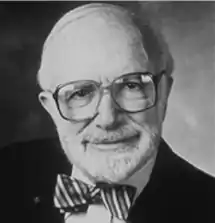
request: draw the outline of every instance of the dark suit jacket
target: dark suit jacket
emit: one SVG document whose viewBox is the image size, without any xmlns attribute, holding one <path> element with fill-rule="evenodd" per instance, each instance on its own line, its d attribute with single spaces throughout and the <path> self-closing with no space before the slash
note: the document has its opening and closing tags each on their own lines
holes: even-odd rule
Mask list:
<svg viewBox="0 0 215 223">
<path fill-rule="evenodd" d="M 20 222 L 37 223 L 62 223 L 63 219 L 58 210 L 53 207 L 53 195 L 57 173 L 63 173 L 70 174 L 72 169 L 61 149 L 58 140 L 49 140 L 38 140 L 25 143 L 17 143 L 0 150 L 0 171 L 1 175 L 0 188 L 0 222 L 7 222 L 16 223 Z M 156 162 L 149 182 L 139 197 L 130 212 L 129 216 L 129 220 L 134 223 L 215 223 L 215 179 L 194 167 L 178 156 L 170 149 L 166 143 L 162 140 L 160 146 Z"/>
</svg>

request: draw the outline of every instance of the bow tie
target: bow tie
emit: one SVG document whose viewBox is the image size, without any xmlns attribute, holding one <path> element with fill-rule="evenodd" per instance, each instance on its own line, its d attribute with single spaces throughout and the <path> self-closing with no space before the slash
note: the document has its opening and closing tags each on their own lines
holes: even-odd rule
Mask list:
<svg viewBox="0 0 215 223">
<path fill-rule="evenodd" d="M 106 208 L 110 211 L 111 215 L 117 217 L 118 219 L 125 220 L 127 219 L 128 215 L 129 208 L 131 207 L 136 190 L 134 187 L 126 185 L 112 185 L 101 183 L 96 184 L 96 186 L 89 185 L 81 181 L 62 174 L 59 174 L 57 178 L 57 183 L 55 189 L 54 201 L 55 207 L 59 208 L 62 213 L 66 213 L 70 212 L 71 214 L 81 212 L 86 212 L 89 204 L 99 204 L 103 203 Z"/>
</svg>

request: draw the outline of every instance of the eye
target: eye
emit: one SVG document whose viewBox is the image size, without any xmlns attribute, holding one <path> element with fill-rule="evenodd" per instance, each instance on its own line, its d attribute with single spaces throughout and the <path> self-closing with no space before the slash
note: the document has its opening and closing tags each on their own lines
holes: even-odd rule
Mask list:
<svg viewBox="0 0 215 223">
<path fill-rule="evenodd" d="M 95 94 L 95 89 L 93 89 L 90 87 L 84 87 L 80 89 L 79 89 L 74 92 L 74 91 L 68 94 L 66 98 L 66 102 L 69 107 L 78 107 L 83 106 L 90 102 L 93 98 Z"/>
<path fill-rule="evenodd" d="M 139 90 L 140 89 L 140 85 L 137 83 L 131 82 L 129 82 L 125 84 L 125 87 L 131 90 Z"/>
<path fill-rule="evenodd" d="M 92 93 L 92 89 L 88 89 L 87 88 L 78 90 L 76 92 L 75 91 L 71 97 L 73 98 L 76 97 L 80 97 L 78 98 L 84 97 L 91 94 Z"/>
<path fill-rule="evenodd" d="M 96 91 L 96 86 L 95 86 L 91 84 L 86 84 L 88 85 L 80 86 L 74 91 L 69 96 L 68 100 L 83 100 L 92 98 L 95 94 L 97 90 Z"/>
</svg>

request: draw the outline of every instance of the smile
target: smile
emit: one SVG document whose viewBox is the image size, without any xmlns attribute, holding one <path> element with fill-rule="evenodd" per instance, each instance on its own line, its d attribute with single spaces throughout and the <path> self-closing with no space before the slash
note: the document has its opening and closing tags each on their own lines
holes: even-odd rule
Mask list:
<svg viewBox="0 0 215 223">
<path fill-rule="evenodd" d="M 107 140 L 94 143 L 90 143 L 89 141 L 89 145 L 90 144 L 95 148 L 101 150 L 117 150 L 124 147 L 126 145 L 132 144 L 133 143 L 137 141 L 138 139 L 139 141 L 140 136 L 139 134 L 131 137 L 118 140 L 112 141 L 107 141 Z"/>
</svg>

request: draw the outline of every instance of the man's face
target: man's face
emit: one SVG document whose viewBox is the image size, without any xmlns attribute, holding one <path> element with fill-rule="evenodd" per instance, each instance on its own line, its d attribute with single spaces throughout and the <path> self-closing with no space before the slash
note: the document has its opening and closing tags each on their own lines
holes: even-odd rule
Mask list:
<svg viewBox="0 0 215 223">
<path fill-rule="evenodd" d="M 157 104 L 152 108 L 142 112 L 136 113 L 126 113 L 116 107 L 108 91 L 103 96 L 98 107 L 98 112 L 97 116 L 90 120 L 78 121 L 79 122 L 65 120 L 60 115 L 53 98 L 41 93 L 40 98 L 44 106 L 48 111 L 54 120 L 62 146 L 70 162 L 75 165 L 85 174 L 94 181 L 119 182 L 126 179 L 143 166 L 156 152 L 161 133 L 161 127 L 164 115 L 165 94 L 160 87 L 165 82 L 162 80 L 158 88 L 159 95 Z M 90 15 L 64 27 L 50 44 L 46 51 L 47 57 L 44 61 L 47 72 L 52 74 L 53 79 L 52 86 L 57 86 L 71 81 L 84 80 L 93 80 L 105 86 L 109 85 L 118 77 L 124 74 L 136 72 L 148 72 L 155 73 L 142 44 L 141 36 L 137 28 L 117 17 L 118 16 L 103 17 L 98 13 Z M 102 142 L 105 138 L 106 143 Z"/>
</svg>

